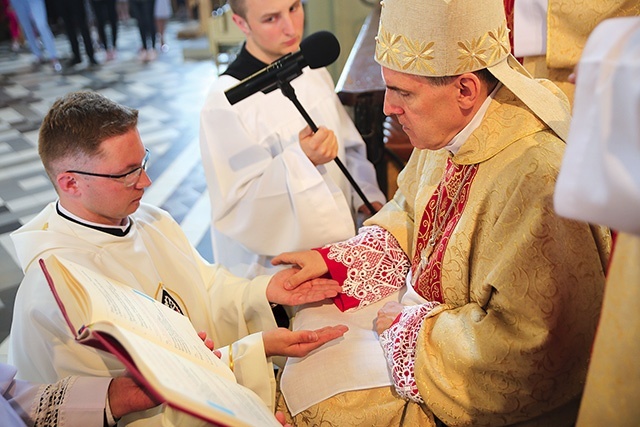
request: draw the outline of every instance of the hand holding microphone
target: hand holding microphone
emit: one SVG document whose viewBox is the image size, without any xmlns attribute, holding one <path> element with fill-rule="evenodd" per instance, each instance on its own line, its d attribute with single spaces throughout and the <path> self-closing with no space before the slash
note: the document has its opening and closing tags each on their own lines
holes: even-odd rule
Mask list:
<svg viewBox="0 0 640 427">
<path fill-rule="evenodd" d="M 316 166 L 327 163 L 335 159 L 338 153 L 338 145 L 335 133 L 321 125 L 316 132 L 313 132 L 310 126 L 306 126 L 299 134 L 299 139 L 301 147 L 303 151 L 312 163 Z"/>
</svg>

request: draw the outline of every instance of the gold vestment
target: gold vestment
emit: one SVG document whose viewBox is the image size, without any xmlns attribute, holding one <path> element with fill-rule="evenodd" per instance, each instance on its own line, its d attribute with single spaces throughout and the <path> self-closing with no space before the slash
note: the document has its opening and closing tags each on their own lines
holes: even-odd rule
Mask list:
<svg viewBox="0 0 640 427">
<path fill-rule="evenodd" d="M 573 71 L 579 60 L 588 37 L 594 28 L 602 21 L 609 18 L 615 17 L 640 15 L 640 2 L 636 0 L 584 0 L 580 1 L 572 0 L 549 0 L 547 14 L 547 51 L 546 56 L 536 56 L 524 58 L 524 66 L 537 78 L 548 78 L 558 85 L 572 101 L 575 88 L 573 84 L 568 82 L 568 77 Z"/>
<path fill-rule="evenodd" d="M 606 426 L 628 427 L 637 426 L 640 419 L 640 406 L 637 401 L 640 396 L 640 365 L 637 358 L 640 353 L 640 316 L 637 308 L 640 297 L 640 237 L 621 233 L 617 237 L 608 274 L 601 319 L 599 324 L 579 415 L 577 426 Z"/>
<path fill-rule="evenodd" d="M 478 165 L 462 215 L 450 236 L 442 258 L 439 283 L 443 304 L 434 310 L 423 323 L 417 346 L 415 375 L 420 393 L 428 408 L 447 425 L 501 425 L 512 424 L 558 426 L 574 424 L 585 379 L 590 351 L 600 311 L 610 242 L 609 230 L 558 217 L 553 210 L 553 192 L 565 144 L 524 106 L 513 94 L 503 87 L 497 93 L 480 125 L 452 158 L 454 164 Z M 442 176 L 445 165 L 451 154 L 447 151 L 416 150 L 399 177 L 399 189 L 394 198 L 368 223 L 382 226 L 393 234 L 410 258 L 414 261 L 420 219 Z"/>
</svg>

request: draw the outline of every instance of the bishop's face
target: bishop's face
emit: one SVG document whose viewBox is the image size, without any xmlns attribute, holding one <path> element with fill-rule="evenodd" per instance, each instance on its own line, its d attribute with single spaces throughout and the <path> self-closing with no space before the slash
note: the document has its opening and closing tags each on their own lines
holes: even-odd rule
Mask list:
<svg viewBox="0 0 640 427">
<path fill-rule="evenodd" d="M 246 49 L 257 58 L 266 63 L 270 63 L 286 54 L 298 51 L 304 30 L 304 11 L 300 0 L 246 0 L 246 19 L 234 14 L 234 20 L 247 37 Z"/>
<path fill-rule="evenodd" d="M 437 150 L 446 146 L 453 138 L 468 123 L 468 118 L 461 114 L 459 103 L 460 92 L 456 80 L 444 85 L 434 85 L 425 77 L 402 73 L 382 66 L 382 75 L 386 85 L 384 104 L 384 114 L 389 115 L 395 115 L 414 147 L 421 149 Z"/>
</svg>

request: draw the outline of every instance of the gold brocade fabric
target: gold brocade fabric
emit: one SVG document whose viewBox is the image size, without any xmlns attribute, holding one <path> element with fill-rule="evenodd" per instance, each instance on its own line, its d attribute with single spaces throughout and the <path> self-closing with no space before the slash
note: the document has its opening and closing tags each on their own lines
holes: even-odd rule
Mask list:
<svg viewBox="0 0 640 427">
<path fill-rule="evenodd" d="M 288 423 L 296 427 L 316 426 L 323 427 L 363 426 L 372 427 L 390 427 L 401 426 L 412 427 L 416 426 L 427 427 L 436 427 L 432 414 L 416 403 L 406 401 L 398 396 L 391 386 L 364 390 L 352 391 L 339 394 L 317 404 L 293 417 L 288 412 L 283 396 L 278 392 L 275 410 L 282 411 L 285 415 Z"/>
<path fill-rule="evenodd" d="M 567 68 L 572 69 L 578 62 L 587 39 L 592 30 L 602 21 L 608 18 L 624 16 L 635 16 L 640 15 L 640 2 L 636 0 L 549 0 L 547 15 L 547 65 L 551 68 Z"/>
<path fill-rule="evenodd" d="M 451 159 L 458 164 L 478 164 L 463 213 L 450 237 L 442 260 L 441 279 L 444 307 L 425 320 L 418 340 L 415 371 L 418 387 L 427 407 L 446 424 L 452 426 L 474 426 L 514 424 L 560 426 L 574 423 L 585 378 L 590 350 L 597 324 L 604 285 L 604 271 L 610 245 L 610 236 L 607 229 L 558 217 L 553 210 L 553 192 L 565 145 L 511 93 L 504 87 L 497 93 L 480 125 Z M 380 225 L 391 232 L 412 259 L 418 228 L 416 224 L 439 182 L 450 153 L 446 151 L 416 150 L 398 179 L 399 189 L 394 199 L 366 224 Z"/>
<path fill-rule="evenodd" d="M 531 56 L 523 58 L 523 66 L 533 77 L 540 79 L 548 79 L 558 86 L 565 94 L 568 98 L 573 106 L 573 102 L 575 90 L 575 84 L 569 82 L 569 76 L 574 72 L 574 68 L 551 68 L 547 67 L 546 56 Z"/>
<path fill-rule="evenodd" d="M 640 421 L 640 365 L 639 361 L 640 349 L 640 315 L 638 309 L 640 298 L 640 237 L 621 233 L 617 237 L 608 274 L 602 313 L 594 346 L 583 398 L 581 403 L 577 427 L 599 426 L 636 427 Z"/>
<path fill-rule="evenodd" d="M 592 30 L 604 19 L 622 16 L 635 16 L 640 15 L 640 0 L 549 0 L 547 14 L 547 51 L 546 56 L 535 56 L 523 58 L 523 65 L 534 77 L 548 79 L 552 81 L 559 86 L 573 104 L 575 85 L 568 82 L 568 76 L 573 73 L 588 37 Z"/>
</svg>

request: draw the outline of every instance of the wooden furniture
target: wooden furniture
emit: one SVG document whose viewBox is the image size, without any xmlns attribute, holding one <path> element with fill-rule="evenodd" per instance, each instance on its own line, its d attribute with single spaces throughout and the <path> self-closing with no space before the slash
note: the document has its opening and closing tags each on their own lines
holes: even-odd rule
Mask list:
<svg viewBox="0 0 640 427">
<path fill-rule="evenodd" d="M 397 190 L 396 177 L 408 159 L 413 147 L 394 116 L 386 117 L 383 112 L 385 85 L 381 75 L 380 66 L 374 61 L 375 42 L 380 14 L 380 6 L 376 5 L 365 21 L 351 51 L 337 85 L 336 90 L 343 105 L 352 108 L 354 121 L 366 144 L 368 157 L 375 167 L 379 186 L 389 199 Z"/>
</svg>

